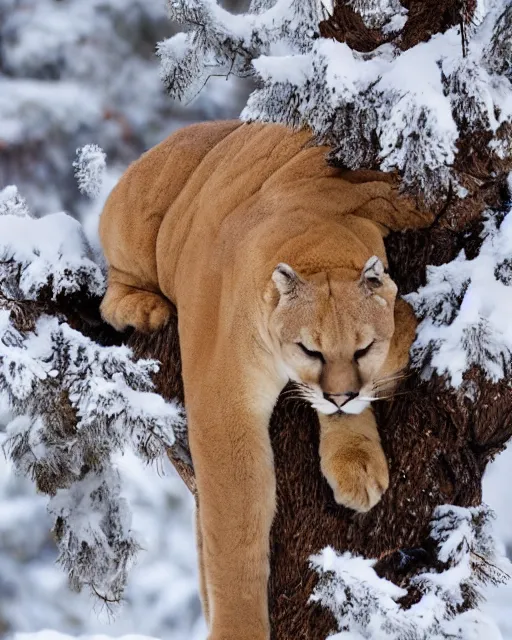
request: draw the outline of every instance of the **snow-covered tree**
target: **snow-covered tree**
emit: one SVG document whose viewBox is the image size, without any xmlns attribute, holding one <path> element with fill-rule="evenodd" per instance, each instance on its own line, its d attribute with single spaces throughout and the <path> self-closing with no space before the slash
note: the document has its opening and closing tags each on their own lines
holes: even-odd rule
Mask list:
<svg viewBox="0 0 512 640">
<path fill-rule="evenodd" d="M 458 3 L 456 24 L 444 24 L 444 32 L 435 33 L 425 42 L 417 32 L 415 46 L 410 46 L 408 11 L 398 0 L 357 0 L 336 3 L 333 17 L 322 26 L 336 29 L 337 12 L 350 11 L 359 13 L 362 31 L 380 30 L 380 45 L 369 51 L 329 38 L 319 37 L 322 30 L 321 17 L 329 14 L 322 0 L 256 2 L 252 4 L 253 15 L 234 16 L 221 9 L 215 0 L 180 0 L 168 3 L 172 18 L 189 26 L 190 30 L 160 44 L 163 76 L 170 94 L 179 98 L 196 91 L 208 74 L 256 74 L 261 86 L 252 93 L 242 116 L 245 120 L 259 120 L 311 127 L 319 142 L 332 146 L 331 162 L 352 168 L 371 167 L 400 173 L 403 185 L 428 205 L 433 205 L 451 186 L 458 190 L 468 188 L 466 172 L 456 161 L 461 139 L 469 133 L 477 131 L 486 137 L 489 162 L 503 162 L 511 153 L 512 105 L 510 99 L 510 80 L 512 64 L 507 36 L 511 29 L 512 9 L 502 0 L 473 3 L 473 10 L 469 12 L 469 3 Z M 419 8 L 409 2 L 411 13 Z M 415 20 L 410 30 L 419 28 Z"/>
<path fill-rule="evenodd" d="M 311 127 L 317 142 L 331 146 L 327 161 L 337 166 L 394 171 L 406 193 L 438 214 L 430 229 L 392 234 L 386 239 L 391 273 L 421 319 L 412 359 L 413 371 L 402 387 L 403 394 L 378 410 L 383 444 L 390 461 L 391 487 L 380 504 L 363 516 L 336 506 L 318 468 L 316 423 L 313 413 L 284 399 L 277 407 L 271 427 L 277 471 L 279 508 L 272 534 L 270 604 L 275 637 L 324 637 L 336 630 L 340 639 L 500 638 L 497 628 L 478 611 L 482 584 L 501 580 L 507 570 L 489 532 L 490 512 L 481 505 L 482 473 L 512 434 L 512 340 L 508 319 L 512 309 L 511 236 L 512 104 L 512 3 L 502 0 L 443 0 L 442 6 L 422 0 L 341 0 L 333 4 L 316 0 L 253 0 L 246 15 L 234 15 L 211 0 L 170 0 L 170 17 L 187 29 L 160 43 L 161 75 L 171 96 L 187 100 L 198 94 L 212 76 L 252 76 L 259 82 L 242 115 L 243 119 Z M 49 492 L 63 559 L 74 587 L 89 586 L 108 598 L 118 599 L 135 546 L 112 460 L 114 452 L 128 447 L 151 459 L 166 450 L 193 491 L 193 473 L 178 409 L 155 397 L 181 400 L 179 349 L 175 319 L 162 334 L 122 338 L 105 329 L 94 315 L 103 280 L 79 228 L 59 216 L 58 228 L 72 238 L 73 254 L 54 250 L 61 236 L 55 234 L 47 251 L 34 240 L 40 238 L 22 200 L 11 188 L 0 199 L 0 211 L 9 216 L 9 228 L 23 228 L 24 241 L 13 239 L 6 253 L 3 332 L 0 336 L 0 381 L 14 416 L 8 426 L 8 450 L 21 473 L 31 473 L 42 491 Z M 89 148 L 78 160 L 78 175 L 85 180 L 102 172 L 98 150 Z M 93 528 L 82 513 L 94 513 Z"/>
<path fill-rule="evenodd" d="M 507 181 L 512 165 L 512 61 L 510 54 L 512 4 L 505 0 L 429 3 L 416 0 L 350 0 L 326 3 L 319 0 L 252 2 L 248 15 L 234 16 L 220 8 L 214 0 L 177 0 L 168 3 L 171 16 L 188 29 L 159 45 L 163 77 L 170 95 L 180 98 L 198 90 L 208 74 L 254 75 L 258 81 L 241 118 L 311 128 L 318 142 L 331 146 L 327 161 L 340 167 L 381 169 L 398 175 L 402 188 L 420 207 L 434 210 L 438 217 L 430 230 L 390 235 L 388 242 L 391 271 L 422 321 L 412 358 L 419 377 L 404 384 L 407 399 L 396 401 L 381 417 L 394 430 L 383 434 L 395 473 L 394 485 L 382 504 L 367 516 L 351 516 L 348 524 L 332 519 L 304 500 L 294 504 L 296 520 L 307 524 L 291 528 L 294 537 L 300 532 L 304 540 L 298 548 L 290 532 L 290 521 L 278 516 L 274 534 L 281 550 L 273 556 L 272 611 L 277 635 L 294 636 L 332 629 L 333 619 L 319 621 L 317 612 L 301 613 L 306 597 L 303 589 L 284 601 L 279 597 L 291 589 L 286 564 L 306 563 L 306 551 L 324 540 L 341 550 L 363 553 L 367 557 L 388 554 L 390 560 L 376 565 L 394 579 L 416 571 L 417 562 L 437 562 L 418 553 L 406 554 L 401 572 L 394 564 L 393 548 L 411 545 L 428 548 L 427 526 L 436 505 L 448 502 L 474 508 L 481 500 L 480 478 L 487 462 L 510 437 L 512 345 L 508 318 L 512 309 L 510 211 L 512 185 Z M 362 585 L 357 594 L 340 601 L 339 590 L 332 593 L 338 605 L 331 607 L 341 631 L 367 638 L 383 637 L 369 621 L 372 609 L 360 600 L 366 588 L 376 598 L 372 585 Z M 457 624 L 453 607 L 471 608 L 473 604 L 464 588 L 461 601 L 436 610 L 436 625 L 386 631 L 391 637 L 449 637 Z M 307 477 L 307 490 L 316 496 L 323 491 L 316 467 L 303 462 L 292 464 L 286 457 L 286 425 L 291 429 L 291 415 L 284 409 L 278 413 L 282 431 L 275 435 L 277 466 L 289 464 L 288 477 Z M 408 495 L 403 483 L 413 477 L 418 494 Z M 411 599 L 411 575 L 400 578 Z M 311 438 L 299 430 L 295 419 L 294 437 Z M 305 570 L 300 583 L 310 585 L 312 579 Z M 415 595 L 427 608 L 430 595 Z M 477 625 L 475 616 L 468 614 L 467 623 Z M 328 535 L 310 532 L 320 526 Z M 301 455 L 313 455 L 306 446 Z M 493 397 L 492 415 L 487 411 Z M 475 625 L 471 633 L 480 638 Z"/>
</svg>

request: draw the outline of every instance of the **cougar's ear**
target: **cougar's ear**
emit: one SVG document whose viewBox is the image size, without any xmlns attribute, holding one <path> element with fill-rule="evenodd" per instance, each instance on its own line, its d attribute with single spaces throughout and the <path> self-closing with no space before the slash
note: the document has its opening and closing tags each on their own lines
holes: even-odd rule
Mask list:
<svg viewBox="0 0 512 640">
<path fill-rule="evenodd" d="M 296 294 L 301 287 L 305 284 L 301 277 L 288 265 L 284 263 L 279 263 L 273 272 L 272 279 L 280 295 L 286 295 L 288 296 Z"/>
<path fill-rule="evenodd" d="M 376 256 L 372 256 L 365 264 L 362 271 L 360 279 L 360 284 L 368 293 L 372 293 L 384 285 L 386 277 L 385 267 L 380 259 Z"/>
</svg>

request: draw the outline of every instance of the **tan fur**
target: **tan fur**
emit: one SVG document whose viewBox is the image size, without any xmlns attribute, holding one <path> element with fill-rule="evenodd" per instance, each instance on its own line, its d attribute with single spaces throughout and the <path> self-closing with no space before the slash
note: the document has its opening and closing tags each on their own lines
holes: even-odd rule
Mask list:
<svg viewBox="0 0 512 640">
<path fill-rule="evenodd" d="M 189 436 L 199 495 L 198 532 L 204 608 L 210 624 L 210 640 L 260 640 L 270 638 L 267 606 L 268 540 L 275 507 L 275 482 L 268 424 L 276 399 L 290 377 L 302 385 L 296 390 L 318 407 L 321 426 L 320 464 L 338 502 L 362 512 L 374 506 L 388 485 L 388 471 L 372 411 L 358 398 L 374 391 L 375 383 L 391 389 L 390 376 L 405 366 L 416 323 L 406 304 L 395 301 L 396 287 L 385 273 L 373 278 L 362 274 L 375 255 L 386 264 L 383 237 L 388 230 L 425 225 L 426 221 L 396 190 L 385 175 L 371 172 L 343 172 L 325 165 L 326 148 L 311 146 L 309 132 L 293 132 L 281 126 L 224 122 L 192 126 L 177 132 L 130 167 L 107 201 L 100 223 L 101 238 L 109 266 L 109 285 L 102 307 L 104 318 L 120 330 L 129 325 L 148 332 L 165 324 L 170 314 L 169 299 L 177 307 Z M 304 353 L 298 342 L 310 350 L 321 352 L 325 363 Z M 369 352 L 356 363 L 354 354 L 375 341 Z"/>
</svg>

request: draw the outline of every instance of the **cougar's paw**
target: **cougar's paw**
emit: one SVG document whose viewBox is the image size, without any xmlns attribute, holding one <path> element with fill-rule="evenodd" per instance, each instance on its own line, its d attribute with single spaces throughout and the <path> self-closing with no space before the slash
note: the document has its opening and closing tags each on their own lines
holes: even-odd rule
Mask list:
<svg viewBox="0 0 512 640">
<path fill-rule="evenodd" d="M 130 326 L 144 333 L 154 332 L 167 324 L 171 316 L 171 306 L 163 296 L 152 292 L 124 287 L 109 287 L 100 307 L 101 314 L 106 321 L 120 332 Z"/>
<path fill-rule="evenodd" d="M 142 304 L 139 304 L 136 310 L 136 315 L 133 321 L 133 326 L 140 331 L 148 333 L 156 331 L 166 325 L 169 321 L 171 314 L 171 309 L 169 305 L 164 299 L 157 295 L 153 294 L 146 295 Z"/>
<path fill-rule="evenodd" d="M 337 503 L 360 512 L 366 512 L 378 503 L 389 484 L 389 475 L 387 461 L 380 445 L 376 444 L 370 448 L 359 448 L 342 450 L 332 455 L 326 460 L 321 460 L 322 471 L 332 489 Z"/>
</svg>

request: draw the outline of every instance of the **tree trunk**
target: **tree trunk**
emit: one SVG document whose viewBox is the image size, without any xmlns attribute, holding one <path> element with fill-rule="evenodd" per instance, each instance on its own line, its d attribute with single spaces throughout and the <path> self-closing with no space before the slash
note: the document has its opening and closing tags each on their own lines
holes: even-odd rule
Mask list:
<svg viewBox="0 0 512 640">
<path fill-rule="evenodd" d="M 368 558 L 378 558 L 377 573 L 406 588 L 410 577 L 436 563 L 428 538 L 428 526 L 437 505 L 477 506 L 481 501 L 482 477 L 487 464 L 503 447 L 512 434 L 512 394 L 507 383 L 492 384 L 476 369 L 466 372 L 465 380 L 472 381 L 478 390 L 476 399 L 448 388 L 442 379 L 434 378 L 428 382 L 421 381 L 417 373 L 411 372 L 392 401 L 380 403 L 376 410 L 379 427 L 390 468 L 391 484 L 382 501 L 367 514 L 358 514 L 335 504 L 332 492 L 320 472 L 318 451 L 319 437 L 318 422 L 314 411 L 294 400 L 280 399 L 272 417 L 271 432 L 277 478 L 278 508 L 271 535 L 271 575 L 269 589 L 273 637 L 280 640 L 322 640 L 337 627 L 330 611 L 308 601 L 319 578 L 308 563 L 311 555 L 330 545 L 339 552 L 350 551 Z M 480 246 L 481 214 L 486 207 L 502 208 L 505 199 L 503 187 L 507 167 L 490 162 L 486 136 L 467 132 L 461 138 L 455 167 L 470 195 L 465 199 L 439 202 L 439 215 L 431 229 L 391 234 L 386 241 L 391 274 L 403 295 L 425 284 L 425 266 L 447 263 L 464 248 L 469 259 L 476 255 Z M 471 15 L 475 2 L 409 0 L 403 3 L 409 10 L 409 20 L 403 32 L 401 47 L 407 48 L 462 21 L 461 15 Z M 130 343 L 137 355 L 158 358 L 163 364 L 157 383 L 159 392 L 166 398 L 182 397 L 176 320 L 162 333 L 152 336 L 132 335 Z M 369 52 L 385 40 L 380 32 L 366 28 L 358 15 L 343 2 L 336 3 L 334 15 L 321 25 L 322 36 L 345 41 L 356 50 Z M 193 490 L 192 469 L 181 454 L 169 453 L 185 481 Z M 411 605 L 417 596 L 412 588 L 403 605 Z"/>
</svg>

